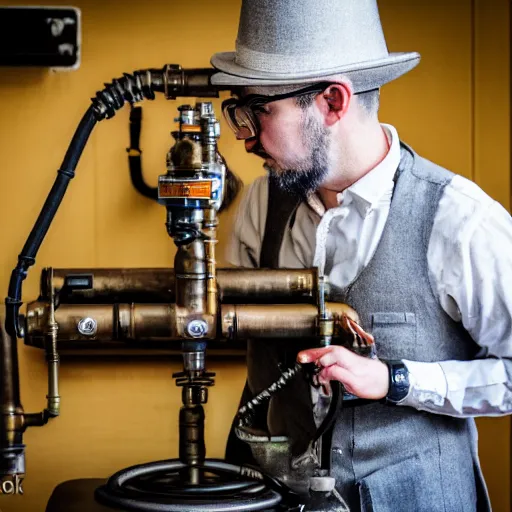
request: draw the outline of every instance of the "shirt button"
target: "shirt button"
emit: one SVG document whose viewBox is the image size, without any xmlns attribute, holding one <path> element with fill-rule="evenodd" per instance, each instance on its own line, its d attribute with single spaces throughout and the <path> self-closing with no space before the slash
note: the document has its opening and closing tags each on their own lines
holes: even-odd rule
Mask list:
<svg viewBox="0 0 512 512">
<path fill-rule="evenodd" d="M 332 452 L 335 454 L 340 455 L 344 452 L 343 451 L 341 448 L 337 447 L 333 448 L 332 447 Z"/>
</svg>

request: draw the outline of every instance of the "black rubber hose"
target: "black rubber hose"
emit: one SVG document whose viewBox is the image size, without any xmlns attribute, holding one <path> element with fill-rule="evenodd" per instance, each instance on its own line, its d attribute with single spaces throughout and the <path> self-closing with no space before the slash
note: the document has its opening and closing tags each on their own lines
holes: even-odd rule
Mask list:
<svg viewBox="0 0 512 512">
<path fill-rule="evenodd" d="M 21 297 L 22 283 L 26 278 L 29 267 L 34 265 L 36 255 L 63 198 L 70 180 L 75 176 L 75 169 L 85 146 L 97 121 L 113 117 L 116 111 L 123 107 L 126 102 L 131 103 L 145 99 L 153 100 L 155 96 L 154 87 L 160 87 L 163 82 L 163 70 L 141 70 L 112 81 L 92 99 L 92 104 L 84 115 L 77 128 L 65 156 L 57 177 L 34 226 L 18 258 L 18 264 L 12 272 L 7 296 L 5 300 L 6 308 L 5 328 L 10 336 L 21 338 L 25 335 L 19 321 L 19 311 L 22 304 Z"/>
<path fill-rule="evenodd" d="M 254 410 L 271 399 L 275 394 L 287 386 L 289 382 L 297 376 L 303 369 L 303 365 L 296 362 L 294 366 L 282 372 L 278 380 L 272 383 L 269 387 L 265 389 L 242 406 L 238 411 L 235 420 L 238 424 L 238 427 L 250 426 L 252 422 L 252 415 L 254 414 Z"/>
<path fill-rule="evenodd" d="M 253 411 L 262 404 L 268 401 L 275 394 L 285 387 L 298 374 L 303 370 L 304 365 L 297 363 L 293 367 L 285 371 L 281 374 L 280 378 L 252 399 L 239 408 L 236 418 L 239 427 L 251 425 Z M 313 441 L 314 443 L 332 427 L 342 406 L 343 394 L 341 383 L 337 381 L 331 381 L 332 396 L 326 416 L 316 431 Z"/>
<path fill-rule="evenodd" d="M 342 407 L 343 397 L 342 384 L 338 381 L 331 381 L 330 383 L 332 392 L 330 404 L 326 415 L 324 419 L 318 428 L 312 441 L 315 442 L 322 436 L 330 429 L 332 428 L 340 410 Z"/>
<path fill-rule="evenodd" d="M 291 498 L 293 502 L 298 502 L 298 496 L 278 481 L 254 468 L 233 465 L 220 460 L 212 459 L 205 460 L 201 468 L 207 470 L 224 472 L 238 478 L 251 475 L 254 480 L 254 489 L 247 488 L 245 494 L 236 494 L 231 498 L 220 499 L 213 495 L 209 501 L 205 501 L 198 499 L 201 492 L 197 492 L 197 499 L 184 503 L 182 497 L 162 496 L 154 496 L 151 501 L 144 493 L 140 494 L 125 487 L 129 481 L 140 476 L 163 472 L 177 471 L 187 466 L 180 461 L 175 459 L 132 466 L 111 476 L 106 484 L 96 490 L 96 497 L 101 502 L 113 506 L 120 506 L 130 510 L 154 512 L 181 512 L 185 510 L 189 512 L 198 511 L 205 512 L 246 512 L 262 510 L 267 510 L 279 504 L 284 496 Z M 260 487 L 260 482 L 266 484 L 265 488 Z M 231 484 L 227 482 L 226 491 L 230 488 Z"/>
<path fill-rule="evenodd" d="M 127 149 L 129 161 L 130 178 L 133 186 L 143 196 L 156 201 L 158 200 L 158 188 L 149 186 L 144 180 L 142 168 L 142 152 L 140 148 L 140 139 L 142 120 L 142 107 L 134 107 L 132 104 L 130 115 L 130 147 Z"/>
<path fill-rule="evenodd" d="M 91 133 L 97 121 L 92 105 L 85 113 L 76 130 L 58 173 L 57 177 L 28 238 L 18 258 L 18 263 L 11 275 L 7 297 L 5 301 L 6 307 L 6 331 L 13 337 L 23 337 L 24 333 L 18 321 L 22 294 L 22 283 L 26 278 L 29 267 L 35 263 L 35 257 L 58 209 L 71 179 L 75 176 L 75 168 Z"/>
<path fill-rule="evenodd" d="M 132 184 L 137 191 L 142 195 L 147 198 L 157 201 L 158 199 L 158 188 L 149 186 L 145 181 L 143 176 L 141 162 L 141 155 L 129 155 L 129 162 L 130 176 Z"/>
<path fill-rule="evenodd" d="M 72 140 L 64 158 L 55 183 L 51 190 L 33 229 L 28 238 L 22 252 L 24 254 L 35 256 L 45 236 L 49 226 L 59 206 L 70 180 L 75 177 L 75 169 L 91 133 L 97 121 L 94 115 L 92 105 L 85 113 L 76 130 Z"/>
</svg>

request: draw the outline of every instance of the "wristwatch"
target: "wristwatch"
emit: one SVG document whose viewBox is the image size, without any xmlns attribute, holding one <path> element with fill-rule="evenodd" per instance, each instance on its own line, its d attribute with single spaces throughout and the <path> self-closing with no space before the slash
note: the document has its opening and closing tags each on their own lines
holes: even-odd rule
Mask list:
<svg viewBox="0 0 512 512">
<path fill-rule="evenodd" d="M 409 372 L 405 364 L 400 360 L 381 360 L 388 366 L 389 376 L 389 387 L 387 395 L 384 399 L 384 403 L 395 405 L 406 397 L 410 389 Z"/>
</svg>

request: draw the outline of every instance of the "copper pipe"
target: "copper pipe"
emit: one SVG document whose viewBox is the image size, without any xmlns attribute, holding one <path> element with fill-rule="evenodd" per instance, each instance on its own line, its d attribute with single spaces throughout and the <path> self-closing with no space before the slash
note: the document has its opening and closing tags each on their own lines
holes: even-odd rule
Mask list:
<svg viewBox="0 0 512 512">
<path fill-rule="evenodd" d="M 52 286 L 60 302 L 75 303 L 87 303 L 103 302 L 108 303 L 137 302 L 170 303 L 175 301 L 175 277 L 174 270 L 169 268 L 125 269 L 97 269 L 93 268 L 73 269 L 53 269 L 53 278 L 49 278 L 51 273 L 49 267 L 42 271 L 40 299 L 49 300 Z M 229 303 L 316 303 L 316 269 L 281 269 L 277 270 L 259 269 L 220 268 L 216 270 L 220 302 Z M 90 289 L 70 289 L 65 286 L 68 276 L 90 276 L 94 286 Z"/>
</svg>

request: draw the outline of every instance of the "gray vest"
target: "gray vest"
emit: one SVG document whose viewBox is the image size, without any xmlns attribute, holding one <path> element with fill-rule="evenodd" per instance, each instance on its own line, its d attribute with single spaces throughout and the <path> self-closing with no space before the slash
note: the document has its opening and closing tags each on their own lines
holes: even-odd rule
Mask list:
<svg viewBox="0 0 512 512">
<path fill-rule="evenodd" d="M 480 511 L 491 510 L 477 455 L 477 434 L 474 420 L 427 413 L 408 407 L 374 404 L 342 409 L 336 422 L 332 443 L 332 474 L 336 479 L 338 489 L 353 509 L 380 512 L 435 512 Z M 443 189 L 454 175 L 420 157 L 402 144 L 400 165 L 396 174 L 394 191 L 388 219 L 378 248 L 370 263 L 347 288 L 339 291 L 339 300 L 353 306 L 361 317 L 363 328 L 374 335 L 379 357 L 387 359 L 408 359 L 417 361 L 468 360 L 474 358 L 478 347 L 461 325 L 453 321 L 441 308 L 429 281 L 427 262 L 427 250 L 433 221 Z M 273 435 L 288 435 L 292 440 L 295 454 L 303 450 L 315 431 L 307 382 L 298 378 L 291 386 L 273 399 L 267 414 L 267 426 Z M 248 353 L 248 383 L 251 394 L 261 391 L 279 376 L 278 362 L 292 363 L 297 350 L 288 351 L 277 343 L 249 342 Z M 267 217 L 275 219 L 274 213 L 269 211 Z"/>
</svg>

